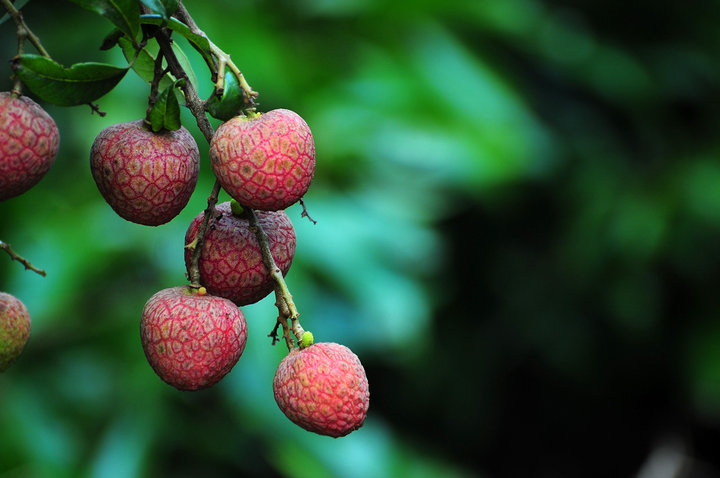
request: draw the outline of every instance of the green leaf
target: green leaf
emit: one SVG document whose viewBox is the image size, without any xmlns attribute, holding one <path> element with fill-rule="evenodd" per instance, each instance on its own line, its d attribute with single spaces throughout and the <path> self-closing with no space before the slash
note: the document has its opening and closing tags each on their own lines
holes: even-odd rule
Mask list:
<svg viewBox="0 0 720 478">
<path fill-rule="evenodd" d="M 154 132 L 158 132 L 164 129 L 171 130 L 175 130 L 179 129 L 181 125 L 180 118 L 180 109 L 175 90 L 176 82 L 162 91 L 150 112 L 148 118 L 151 127 Z"/>
<path fill-rule="evenodd" d="M 225 121 L 239 114 L 244 103 L 244 99 L 242 90 L 239 86 L 236 77 L 231 71 L 226 71 L 225 76 L 225 83 L 223 93 L 220 98 L 214 95 L 210 99 L 207 104 L 207 110 L 210 115 L 218 119 Z"/>
<path fill-rule="evenodd" d="M 29 0 L 18 0 L 15 4 L 14 2 L 14 7 L 18 10 L 20 10 L 24 5 L 28 3 Z M 0 18 L 0 24 L 1 24 L 10 18 L 10 17 L 9 13 L 7 13 L 1 17 Z"/>
<path fill-rule="evenodd" d="M 179 63 L 182 68 L 186 73 L 190 82 L 194 87 L 196 91 L 199 91 L 199 86 L 197 77 L 192 67 L 190 60 L 181 48 L 177 42 L 173 42 L 171 46 Z"/>
<path fill-rule="evenodd" d="M 17 74 L 23 83 L 36 95 L 44 101 L 61 106 L 73 106 L 91 102 L 101 97 L 113 89 L 118 82 L 123 78 L 128 69 L 116 67 L 112 65 L 92 62 L 75 64 L 68 68 L 42 56 L 33 54 L 23 54 L 14 66 Z"/>
<path fill-rule="evenodd" d="M 163 24 L 164 20 L 160 15 L 154 14 L 147 15 L 141 15 L 140 20 L 141 24 L 148 24 L 167 27 L 181 35 L 200 49 L 206 52 L 210 52 L 210 45 L 209 41 L 206 37 L 193 33 L 187 25 L 174 18 L 169 18 L 167 24 Z"/>
<path fill-rule="evenodd" d="M 142 49 L 136 57 L 136 49 L 127 37 L 123 37 L 117 41 L 120 46 L 126 59 L 135 73 L 146 82 L 151 83 L 154 76 L 154 66 L 155 58 L 157 53 L 153 54 L 148 47 Z M 165 74 L 158 84 L 159 90 L 162 90 L 173 84 L 174 80 L 169 74 Z"/>
<path fill-rule="evenodd" d="M 141 0 L 145 5 L 158 14 L 162 16 L 162 18 L 166 19 L 175 12 L 178 6 L 177 0 Z"/>
<path fill-rule="evenodd" d="M 136 38 L 139 28 L 139 21 L 140 11 L 138 2 L 134 0 L 69 0 L 86 9 L 94 12 L 107 18 L 124 33 L 131 38 Z"/>
</svg>

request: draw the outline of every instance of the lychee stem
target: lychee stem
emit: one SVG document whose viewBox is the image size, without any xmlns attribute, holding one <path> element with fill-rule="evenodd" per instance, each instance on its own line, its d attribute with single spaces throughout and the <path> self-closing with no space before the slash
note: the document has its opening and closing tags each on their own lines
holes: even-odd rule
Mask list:
<svg viewBox="0 0 720 478">
<path fill-rule="evenodd" d="M 23 257 L 19 255 L 13 250 L 9 244 L 0 240 L 0 249 L 4 250 L 9 256 L 10 256 L 11 260 L 15 260 L 19 262 L 24 266 L 26 270 L 31 270 L 35 272 L 44 277 L 46 276 L 46 271 L 36 267 L 29 261 Z"/>
</svg>

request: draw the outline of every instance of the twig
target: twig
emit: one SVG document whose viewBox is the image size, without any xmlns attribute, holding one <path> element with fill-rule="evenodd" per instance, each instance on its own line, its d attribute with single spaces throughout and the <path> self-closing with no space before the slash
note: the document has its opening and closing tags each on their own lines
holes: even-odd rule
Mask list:
<svg viewBox="0 0 720 478">
<path fill-rule="evenodd" d="M 219 192 L 221 187 L 219 181 L 216 180 L 211 193 L 207 201 L 207 207 L 204 212 L 203 220 L 199 226 L 197 233 L 192 243 L 185 246 L 185 247 L 193 250 L 189 270 L 189 279 L 193 288 L 197 288 L 201 287 L 200 280 L 199 261 L 202 251 L 205 235 L 210 221 L 216 212 L 215 205 L 217 204 Z"/>
<path fill-rule="evenodd" d="M 13 250 L 9 244 L 0 240 L 0 249 L 4 250 L 4 251 L 10 256 L 11 260 L 15 260 L 19 262 L 24 266 L 26 270 L 31 270 L 35 272 L 44 277 L 46 276 L 46 271 L 36 267 L 29 261 L 23 257 L 19 255 Z"/>
<path fill-rule="evenodd" d="M 14 7 L 10 0 L 0 0 L 0 5 L 2 5 L 13 19 L 17 26 L 19 44 L 26 39 L 28 39 L 38 51 L 41 55 L 47 58 L 51 58 L 49 54 L 45 49 L 36 35 L 28 28 L 23 19 L 22 13 Z"/>
<path fill-rule="evenodd" d="M 309 220 L 315 225 L 317 224 L 317 221 L 312 218 L 309 214 L 302 198 L 299 201 L 299 202 L 303 210 L 302 209 L 301 217 L 305 217 Z"/>
</svg>

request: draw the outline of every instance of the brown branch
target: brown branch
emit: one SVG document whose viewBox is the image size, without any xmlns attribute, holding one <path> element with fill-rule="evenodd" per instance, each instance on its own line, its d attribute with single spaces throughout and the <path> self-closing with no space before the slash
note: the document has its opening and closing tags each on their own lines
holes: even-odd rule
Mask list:
<svg viewBox="0 0 720 478">
<path fill-rule="evenodd" d="M 31 270 L 35 272 L 44 277 L 46 276 L 46 271 L 36 267 L 29 261 L 23 257 L 19 255 L 13 250 L 9 244 L 0 240 L 0 249 L 4 250 L 9 256 L 10 256 L 11 260 L 15 260 L 19 262 L 24 266 L 26 270 Z"/>
</svg>

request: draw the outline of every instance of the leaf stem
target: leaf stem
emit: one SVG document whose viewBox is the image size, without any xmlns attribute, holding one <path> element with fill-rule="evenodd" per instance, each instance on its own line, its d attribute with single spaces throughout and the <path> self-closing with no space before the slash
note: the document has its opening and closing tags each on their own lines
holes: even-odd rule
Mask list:
<svg viewBox="0 0 720 478">
<path fill-rule="evenodd" d="M 16 253 L 9 244 L 0 240 L 0 249 L 4 250 L 4 251 L 10 256 L 11 260 L 15 260 L 19 262 L 24 266 L 26 270 L 31 270 L 35 272 L 44 277 L 46 276 L 46 271 L 38 268 L 34 266 L 31 262 Z"/>
</svg>

